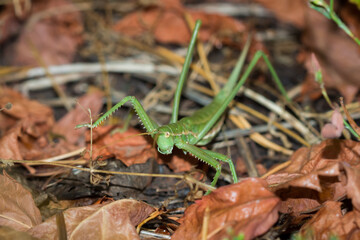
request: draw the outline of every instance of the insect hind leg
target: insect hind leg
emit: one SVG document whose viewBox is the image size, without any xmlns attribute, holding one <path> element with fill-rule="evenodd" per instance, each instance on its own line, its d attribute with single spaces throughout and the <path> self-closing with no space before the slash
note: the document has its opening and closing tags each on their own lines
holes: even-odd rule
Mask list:
<svg viewBox="0 0 360 240">
<path fill-rule="evenodd" d="M 237 183 L 238 181 L 238 180 L 234 164 L 233 163 L 231 158 L 227 157 L 227 156 L 220 153 L 215 152 L 210 150 L 203 149 L 203 150 L 214 158 L 227 163 L 229 164 L 230 170 L 233 180 L 234 183 Z"/>
</svg>

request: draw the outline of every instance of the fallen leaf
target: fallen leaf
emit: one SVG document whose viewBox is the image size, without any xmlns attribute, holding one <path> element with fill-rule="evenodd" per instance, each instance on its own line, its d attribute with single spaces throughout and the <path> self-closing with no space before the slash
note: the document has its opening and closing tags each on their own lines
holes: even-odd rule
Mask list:
<svg viewBox="0 0 360 240">
<path fill-rule="evenodd" d="M 2 12 L 2 17 L 6 19 L 8 26 L 15 26 L 15 31 L 5 31 L 7 38 L 14 37 L 19 34 L 16 41 L 12 44 L 5 48 L 3 59 L 7 64 L 14 65 L 30 65 L 39 64 L 38 60 L 34 52 L 34 47 L 39 52 L 42 60 L 47 65 L 52 65 L 63 64 L 71 62 L 76 53 L 77 48 L 82 42 L 83 23 L 80 14 L 72 3 L 66 0 L 51 0 L 47 1 L 32 1 L 31 5 L 31 9 L 29 13 L 21 19 L 16 18 L 13 13 L 14 9 L 12 4 L 7 5 L 6 9 Z M 61 8 L 68 11 L 60 12 Z"/>
<path fill-rule="evenodd" d="M 0 226 L 0 239 L 3 240 L 12 240 L 16 239 L 27 240 L 40 240 L 37 238 L 35 238 L 30 235 L 29 234 L 25 232 L 17 231 L 11 228 L 3 226 Z"/>
<path fill-rule="evenodd" d="M 23 158 L 19 145 L 20 145 L 18 137 L 20 135 L 20 131 L 21 131 L 20 127 L 15 127 L 17 128 L 13 128 L 7 132 L 4 136 L 0 138 L 0 159 L 15 159 L 22 160 Z"/>
<path fill-rule="evenodd" d="M 266 185 L 264 181 L 256 178 L 249 178 L 238 183 L 219 188 L 186 209 L 184 217 L 180 220 L 181 224 L 172 237 L 173 240 L 184 239 L 201 239 L 201 234 L 204 227 L 204 219 L 206 208 L 209 212 L 208 219 L 209 221 L 208 226 L 207 239 L 222 239 L 229 237 L 228 230 L 231 229 L 235 235 L 242 233 L 245 235 L 245 239 L 252 239 L 264 233 L 277 221 L 278 217 L 279 198 L 266 189 Z"/>
<path fill-rule="evenodd" d="M 286 213 L 300 213 L 314 210 L 326 201 L 339 199 L 347 194 L 347 189 L 343 187 L 346 180 L 342 179 L 343 173 L 343 165 L 346 164 L 355 168 L 360 167 L 358 159 L 360 152 L 360 143 L 349 140 L 330 139 L 309 148 L 302 148 L 294 153 L 290 160 L 290 165 L 278 173 L 271 175 L 266 179 L 271 190 L 282 199 L 280 211 Z"/>
<path fill-rule="evenodd" d="M 159 0 L 157 6 L 144 9 L 127 15 L 113 26 L 114 30 L 131 37 L 136 37 L 141 36 L 148 32 L 152 33 L 154 37 L 157 41 L 162 43 L 187 44 L 190 40 L 191 32 L 184 18 L 184 13 L 187 12 L 191 15 L 193 19 L 200 19 L 202 22 L 202 27 L 199 32 L 199 39 L 205 41 L 213 35 L 217 37 L 219 43 L 231 42 L 231 35 L 238 34 L 244 32 L 246 28 L 244 24 L 239 21 L 229 17 L 216 14 L 212 14 L 196 11 L 189 10 L 184 7 L 179 0 Z"/>
<path fill-rule="evenodd" d="M 310 239 L 326 240 L 330 239 L 335 236 L 339 239 L 359 239 L 354 237 L 360 237 L 360 213 L 356 211 L 349 212 L 344 215 L 343 214 L 340 207 L 342 203 L 331 201 L 327 201 L 324 205 L 312 218 L 303 225 L 299 233 L 306 239 L 312 238 Z"/>
<path fill-rule="evenodd" d="M 140 131 L 132 128 L 127 129 L 125 132 L 117 132 L 113 134 L 111 132 L 115 126 L 111 126 L 103 127 L 101 126 L 94 129 L 93 130 L 94 137 L 93 142 L 93 151 L 92 155 L 93 159 L 99 158 L 103 160 L 113 157 L 115 157 L 123 162 L 127 166 L 138 163 L 144 163 L 150 158 L 156 156 L 156 151 L 146 138 L 142 136 Z M 89 158 L 88 152 L 84 157 Z"/>
<path fill-rule="evenodd" d="M 146 219 L 155 209 L 143 202 L 125 199 L 102 205 L 95 205 L 83 207 L 71 208 L 63 212 L 65 221 L 68 239 L 121 239 L 128 240 L 140 239 L 134 227 Z M 42 223 L 34 227 L 28 231 L 31 235 L 41 239 L 57 239 L 57 231 L 56 216 L 53 216 Z"/>
<path fill-rule="evenodd" d="M 21 131 L 26 133 L 33 137 L 38 137 L 44 135 L 52 127 L 54 123 L 54 119 L 52 110 L 48 107 L 36 101 L 27 99 L 19 93 L 9 88 L 0 87 L 0 106 L 4 106 L 8 102 L 12 103 L 12 108 L 8 110 L 6 109 L 0 112 L 0 119 L 4 121 L 4 124 L 1 124 L 0 129 L 4 132 L 8 130 L 16 125 L 21 125 Z"/>
<path fill-rule="evenodd" d="M 35 226 L 41 223 L 42 220 L 39 209 L 36 206 L 32 197 L 31 193 L 27 190 L 20 184 L 13 179 L 4 172 L 2 176 L 0 173 L 0 226 L 7 226 L 19 231 L 26 231 Z"/>
<path fill-rule="evenodd" d="M 44 137 L 53 125 L 54 121 L 53 113 L 50 108 L 35 101 L 30 100 L 24 97 L 19 93 L 8 88 L 0 88 L 0 105 L 10 102 L 13 104 L 12 108 L 8 110 L 4 110 L 0 112 L 0 120 L 3 121 L 0 127 L 1 132 L 0 139 L 0 158 L 7 159 L 18 159 L 20 160 L 26 158 L 30 155 L 37 155 L 34 157 L 38 157 L 44 149 L 47 144 L 47 140 Z"/>
<path fill-rule="evenodd" d="M 261 4 L 268 9 L 274 13 L 275 13 L 278 18 L 283 21 L 292 23 L 293 24 L 299 28 L 303 28 L 305 25 L 305 14 L 309 8 L 304 0 L 294 0 L 290 1 L 284 0 L 277 0 L 276 4 L 273 3 L 275 2 L 264 0 L 254 0 L 257 2 Z"/>
<path fill-rule="evenodd" d="M 344 181 L 347 194 L 347 197 L 351 199 L 352 200 L 352 204 L 357 211 L 360 211 L 360 170 L 359 168 L 355 168 L 349 165 L 344 163 L 343 166 L 345 170 L 346 174 L 346 178 Z"/>
</svg>

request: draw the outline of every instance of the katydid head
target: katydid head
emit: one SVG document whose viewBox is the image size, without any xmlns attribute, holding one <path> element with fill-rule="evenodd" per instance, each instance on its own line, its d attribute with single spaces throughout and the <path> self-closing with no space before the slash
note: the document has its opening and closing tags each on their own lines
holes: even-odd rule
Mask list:
<svg viewBox="0 0 360 240">
<path fill-rule="evenodd" d="M 160 127 L 158 132 L 157 135 L 156 140 L 158 147 L 158 151 L 163 154 L 171 154 L 174 146 L 174 138 L 171 133 L 169 128 L 166 126 L 162 126 L 164 127 Z"/>
</svg>

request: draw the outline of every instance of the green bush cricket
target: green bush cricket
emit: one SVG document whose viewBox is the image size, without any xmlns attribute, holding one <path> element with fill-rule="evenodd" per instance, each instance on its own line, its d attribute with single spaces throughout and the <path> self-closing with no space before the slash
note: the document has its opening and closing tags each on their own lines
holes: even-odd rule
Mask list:
<svg viewBox="0 0 360 240">
<path fill-rule="evenodd" d="M 198 110 L 191 116 L 185 117 L 179 120 L 178 119 L 179 104 L 183 86 L 187 76 L 192 58 L 198 32 L 200 28 L 201 23 L 198 19 L 195 26 L 182 70 L 174 97 L 172 117 L 169 125 L 160 126 L 148 116 L 139 101 L 133 96 L 128 96 L 123 99 L 104 114 L 93 124 L 78 124 L 76 128 L 83 127 L 95 128 L 110 116 L 125 103 L 130 101 L 146 130 L 154 139 L 157 144 L 159 152 L 163 154 L 171 154 L 174 146 L 182 150 L 186 153 L 190 153 L 197 158 L 215 168 L 216 172 L 212 182 L 210 186 L 215 186 L 221 173 L 221 165 L 219 160 L 229 164 L 232 177 L 234 183 L 238 182 L 235 168 L 231 159 L 223 154 L 197 147 L 198 146 L 205 145 L 211 141 L 219 131 L 223 122 L 223 116 L 229 104 L 233 99 L 250 74 L 259 59 L 262 57 L 267 65 L 274 79 L 282 94 L 288 99 L 286 92 L 266 55 L 261 51 L 256 52 L 247 69 L 238 81 L 239 76 L 247 55 L 250 45 L 249 38 L 226 84 L 214 98 L 210 104 Z"/>
</svg>

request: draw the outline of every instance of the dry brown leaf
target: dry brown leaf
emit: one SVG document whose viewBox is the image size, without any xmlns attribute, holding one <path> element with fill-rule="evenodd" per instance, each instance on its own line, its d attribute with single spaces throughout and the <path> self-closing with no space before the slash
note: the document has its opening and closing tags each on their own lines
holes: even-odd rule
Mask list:
<svg viewBox="0 0 360 240">
<path fill-rule="evenodd" d="M 129 14 L 123 18 L 113 26 L 114 30 L 131 37 L 141 36 L 148 32 L 153 34 L 155 39 L 159 42 L 163 43 L 184 44 L 188 44 L 191 36 L 191 32 L 184 18 L 184 13 L 189 12 L 193 19 L 200 19 L 202 22 L 202 27 L 199 33 L 199 38 L 203 41 L 207 40 L 212 35 L 216 35 L 219 43 L 230 42 L 231 35 L 241 33 L 245 31 L 245 25 L 234 19 L 229 17 L 216 14 L 210 14 L 202 12 L 191 11 L 184 8 L 179 0 L 163 0 L 158 1 L 158 5 L 150 8 L 148 8 Z"/>
<path fill-rule="evenodd" d="M 95 205 L 75 208 L 71 208 L 65 211 L 64 215 L 68 238 L 69 240 L 74 239 L 110 239 L 127 239 L 131 240 L 140 239 L 134 227 L 137 225 L 150 215 L 155 209 L 143 202 L 125 199 L 126 200 L 120 200 L 104 205 Z M 57 233 L 56 216 L 53 216 L 41 224 L 29 230 L 29 233 L 34 236 L 43 239 L 57 239 Z"/>
<path fill-rule="evenodd" d="M 156 156 L 156 152 L 151 143 L 144 136 L 138 135 L 142 133 L 135 129 L 131 128 L 122 133 L 118 132 L 112 134 L 111 131 L 114 126 L 108 126 L 104 127 L 100 126 L 100 127 L 93 129 L 93 159 L 99 158 L 103 160 L 113 157 L 115 157 L 123 162 L 127 166 L 138 163 L 144 163 L 150 158 Z M 88 152 L 85 156 L 85 158 L 89 158 Z"/>
<path fill-rule="evenodd" d="M 346 180 L 343 181 L 347 184 L 345 186 L 347 194 L 347 197 L 351 199 L 354 207 L 357 211 L 360 211 L 360 171 L 359 167 L 355 168 L 349 165 L 344 163 L 343 168 L 345 169 L 346 175 Z"/>
<path fill-rule="evenodd" d="M 330 200 L 337 200 L 347 193 L 347 189 L 343 187 L 345 181 L 347 180 L 342 178 L 342 166 L 346 164 L 356 168 L 360 167 L 358 157 L 360 153 L 360 143 L 349 140 L 330 139 L 310 148 L 302 148 L 295 152 L 290 160 L 291 164 L 281 172 L 271 175 L 266 179 L 271 190 L 275 192 L 282 200 L 280 210 L 281 212 L 292 213 L 296 213 L 313 210 L 318 207 L 324 202 Z"/>
<path fill-rule="evenodd" d="M 0 135 L 0 158 L 7 159 L 23 159 L 33 155 L 37 157 L 42 154 L 43 149 L 47 144 L 46 135 L 54 123 L 54 118 L 52 114 L 52 110 L 48 107 L 37 102 L 27 99 L 17 92 L 7 88 L 0 88 L 0 106 L 10 101 L 13 105 L 11 109 L 2 111 L 0 113 L 0 120 L 5 124 L 1 124 L 0 128 L 2 135 Z"/>
<path fill-rule="evenodd" d="M 36 101 L 29 100 L 16 91 L 6 88 L 0 88 L 0 106 L 2 106 L 9 101 L 13 104 L 12 108 L 8 110 L 4 110 L 0 112 L 0 120 L 2 124 L 0 126 L 0 158 L 7 159 L 15 159 L 19 160 L 26 159 L 30 160 L 37 159 L 42 159 L 70 152 L 74 150 L 78 147 L 65 140 L 61 137 L 55 141 L 49 137 L 49 132 L 54 123 L 53 111 L 48 107 Z M 70 128 L 68 130 L 69 134 L 77 130 Z"/>
<path fill-rule="evenodd" d="M 184 239 L 201 239 L 201 233 L 204 226 L 204 217 L 206 209 L 209 209 L 209 219 L 207 239 L 222 239 L 229 237 L 228 230 L 232 229 L 235 234 L 244 233 L 246 239 L 251 239 L 264 233 L 277 221 L 278 215 L 279 199 L 272 193 L 266 189 L 266 185 L 264 181 L 256 178 L 249 178 L 238 183 L 219 188 L 192 205 L 185 211 L 185 215 L 181 220 L 181 224 L 172 237 L 173 240 Z"/>
<path fill-rule="evenodd" d="M 2 176 L 0 173 L 0 226 L 7 226 L 20 231 L 26 231 L 35 226 L 41 223 L 42 220 L 39 209 L 36 206 L 32 197 L 31 193 L 27 190 L 20 184 L 13 179 L 4 172 Z"/>
<path fill-rule="evenodd" d="M 305 14 L 309 8 L 304 0 L 290 0 L 292 1 L 284 0 L 277 0 L 275 5 L 274 1 L 260 0 L 254 0 L 259 3 L 260 3 L 270 10 L 275 13 L 277 17 L 283 21 L 288 22 L 289 22 L 300 28 L 303 28 L 305 24 Z"/>
<path fill-rule="evenodd" d="M 19 127 L 15 127 L 8 131 L 7 132 L 4 136 L 0 138 L 0 159 L 16 159 L 21 160 L 23 159 L 19 144 L 18 136 L 20 135 L 20 130 L 21 132 L 20 125 Z"/>
<path fill-rule="evenodd" d="M 82 36 L 83 26 L 81 16 L 72 3 L 66 0 L 51 0 L 47 1 L 31 1 L 31 11 L 20 20 L 14 16 L 13 4 L 9 4 L 2 14 L 2 18 L 7 19 L 6 23 L 16 27 L 14 31 L 5 31 L 7 38 L 14 37 L 15 34 L 19 34 L 17 40 L 11 45 L 4 49 L 4 60 L 7 64 L 16 65 L 30 65 L 39 64 L 34 55 L 34 51 L 29 42 L 33 43 L 35 47 L 40 53 L 42 60 L 48 65 L 64 64 L 72 61 L 77 49 L 78 45 L 82 43 Z M 42 18 L 38 17 L 46 11 L 52 11 Z M 60 13 L 62 8 L 68 10 Z M 73 11 L 69 10 L 73 7 Z"/>
<path fill-rule="evenodd" d="M 354 239 L 359 236 L 360 217 L 360 213 L 356 211 L 348 212 L 344 216 L 340 208 L 341 204 L 340 202 L 328 201 L 324 205 L 312 218 L 301 227 L 300 234 L 307 239 L 328 240 L 332 236 L 337 236 L 337 239 L 345 240 L 346 239 Z"/>
<path fill-rule="evenodd" d="M 16 239 L 27 240 L 40 240 L 37 238 L 35 238 L 30 235 L 29 234 L 25 232 L 17 231 L 11 228 L 3 226 L 0 226 L 0 239 L 3 240 L 12 240 Z"/>
<path fill-rule="evenodd" d="M 0 130 L 4 131 L 8 130 L 16 125 L 21 125 L 21 130 L 26 133 L 33 137 L 38 137 L 44 134 L 49 131 L 50 127 L 54 124 L 53 112 L 50 108 L 36 101 L 30 100 L 24 97 L 19 93 L 13 90 L 4 87 L 0 87 L 0 106 L 4 106 L 8 102 L 12 103 L 12 108 L 8 110 L 4 110 L 0 112 L 0 119 L 5 123 L 0 125 Z"/>
<path fill-rule="evenodd" d="M 103 93 L 99 91 L 92 91 L 92 92 L 80 98 L 77 105 L 74 109 L 69 112 L 56 123 L 53 128 L 53 132 L 62 136 L 66 139 L 66 141 L 72 144 L 80 145 L 79 140 L 80 136 L 82 136 L 86 130 L 86 128 L 75 129 L 75 126 L 86 122 L 90 122 L 87 110 L 90 109 L 92 116 L 97 116 L 102 108 L 102 101 Z M 82 146 L 84 143 L 82 140 Z"/>
</svg>

